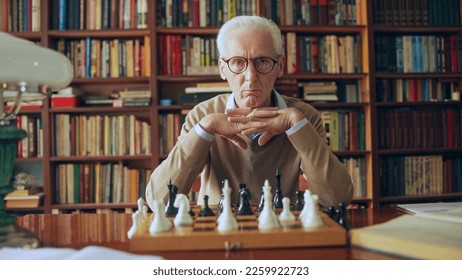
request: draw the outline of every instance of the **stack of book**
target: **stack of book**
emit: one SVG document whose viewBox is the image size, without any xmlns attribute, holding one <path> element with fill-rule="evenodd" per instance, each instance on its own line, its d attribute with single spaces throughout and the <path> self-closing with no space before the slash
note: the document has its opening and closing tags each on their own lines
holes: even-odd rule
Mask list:
<svg viewBox="0 0 462 280">
<path fill-rule="evenodd" d="M 32 188 L 17 189 L 12 192 L 7 194 L 4 199 L 6 208 L 35 208 L 40 206 L 43 195 L 43 187 L 34 187 Z"/>
<path fill-rule="evenodd" d="M 338 101 L 338 97 L 337 94 L 338 88 L 335 82 L 308 82 L 306 83 L 299 83 L 299 85 L 303 91 L 303 97 L 305 101 Z"/>
<path fill-rule="evenodd" d="M 68 87 L 58 91 L 57 94 L 52 95 L 51 102 L 51 106 L 54 108 L 78 107 L 78 96 L 83 94 L 82 93 L 79 89 L 72 87 Z"/>
<path fill-rule="evenodd" d="M 179 94 L 178 99 L 178 103 L 181 105 L 194 105 L 213 97 L 220 94 L 227 93 L 231 93 L 232 91 L 227 82 L 210 82 L 206 83 L 197 83 L 195 87 L 185 87 L 185 93 Z"/>
<path fill-rule="evenodd" d="M 145 106 L 149 106 L 151 101 L 151 93 L 149 90 L 145 89 L 133 89 L 131 90 L 123 90 L 118 92 L 118 99 L 114 101 L 114 107 L 132 107 Z"/>
</svg>

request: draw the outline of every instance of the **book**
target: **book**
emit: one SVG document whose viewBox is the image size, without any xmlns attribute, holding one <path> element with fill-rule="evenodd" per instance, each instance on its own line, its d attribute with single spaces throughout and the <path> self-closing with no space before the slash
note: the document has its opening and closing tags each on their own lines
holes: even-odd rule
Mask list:
<svg viewBox="0 0 462 280">
<path fill-rule="evenodd" d="M 354 229 L 350 231 L 351 245 L 353 246 L 372 250 L 412 259 L 462 259 L 462 225 L 462 208 L 457 208 L 443 212 L 433 212 L 430 218 L 428 213 L 412 215 L 406 214 L 384 223 L 362 228 Z"/>
<path fill-rule="evenodd" d="M 403 204 L 399 204 L 397 205 L 397 209 L 403 212 L 412 214 L 416 214 L 432 212 L 444 212 L 449 211 L 455 209 L 462 209 L 462 202 L 442 202 L 440 203 L 421 203 Z"/>
<path fill-rule="evenodd" d="M 5 196 L 5 198 L 16 197 L 20 197 L 34 195 L 43 192 L 43 187 L 30 187 L 32 188 L 16 189 Z"/>
<path fill-rule="evenodd" d="M 43 192 L 32 195 L 24 196 L 5 196 L 5 200 L 4 198 L 6 208 L 35 208 L 39 206 L 41 202 L 41 200 L 43 196 Z"/>
</svg>

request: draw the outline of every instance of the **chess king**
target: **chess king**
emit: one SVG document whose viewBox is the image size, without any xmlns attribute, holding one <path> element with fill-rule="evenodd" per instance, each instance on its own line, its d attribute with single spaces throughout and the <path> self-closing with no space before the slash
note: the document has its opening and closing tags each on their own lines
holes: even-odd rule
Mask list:
<svg viewBox="0 0 462 280">
<path fill-rule="evenodd" d="M 165 199 L 168 193 L 169 180 L 178 186 L 178 193 L 188 194 L 193 182 L 200 174 L 201 182 L 198 204 L 203 204 L 203 196 L 208 195 L 210 205 L 218 204 L 222 195 L 221 182 L 227 179 L 232 190 L 232 203 L 236 203 L 240 183 L 246 184 L 253 199 L 260 197 L 262 185 L 268 178 L 270 185 L 276 186 L 275 172 L 278 168 L 281 175 L 281 192 L 295 202 L 298 188 L 300 172 L 307 179 L 311 192 L 319 196 L 319 204 L 325 207 L 336 206 L 341 202 L 350 203 L 353 193 L 353 186 L 351 178 L 344 166 L 331 151 L 326 141 L 326 134 L 319 112 L 312 106 L 298 99 L 286 96 L 274 89 L 275 80 L 283 75 L 285 60 L 281 34 L 276 24 L 266 18 L 255 16 L 237 16 L 225 23 L 221 28 L 217 37 L 217 45 L 219 53 L 218 65 L 221 78 L 229 83 L 232 93 L 219 95 L 195 106 L 187 116 L 176 144 L 167 157 L 153 172 L 146 188 L 146 199 L 151 208 L 154 199 Z"/>
</svg>

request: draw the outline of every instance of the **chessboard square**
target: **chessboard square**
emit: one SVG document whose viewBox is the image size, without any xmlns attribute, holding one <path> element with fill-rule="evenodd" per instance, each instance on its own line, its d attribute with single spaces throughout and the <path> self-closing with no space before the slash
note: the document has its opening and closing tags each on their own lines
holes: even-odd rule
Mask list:
<svg viewBox="0 0 462 280">
<path fill-rule="evenodd" d="M 215 223 L 217 219 L 215 216 L 208 216 L 204 217 L 200 216 L 196 218 L 196 223 Z"/>
<path fill-rule="evenodd" d="M 215 223 L 198 223 L 196 222 L 193 227 L 195 231 L 197 229 L 199 230 L 210 229 L 212 230 L 216 228 L 217 224 Z"/>
<path fill-rule="evenodd" d="M 237 214 L 236 219 L 238 222 L 241 221 L 255 221 L 257 219 L 256 215 L 238 215 Z"/>
</svg>

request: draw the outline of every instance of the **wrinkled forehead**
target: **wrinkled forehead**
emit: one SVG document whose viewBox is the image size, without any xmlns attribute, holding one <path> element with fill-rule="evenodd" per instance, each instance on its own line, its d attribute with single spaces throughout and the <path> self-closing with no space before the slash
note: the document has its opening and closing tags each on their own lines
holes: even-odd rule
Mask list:
<svg viewBox="0 0 462 280">
<path fill-rule="evenodd" d="M 274 43 L 272 37 L 269 33 L 255 28 L 251 29 L 238 28 L 228 33 L 225 40 L 222 57 L 229 58 L 235 56 L 240 56 L 248 58 L 253 58 L 261 56 L 266 56 L 273 57 L 277 54 L 274 48 Z"/>
</svg>

